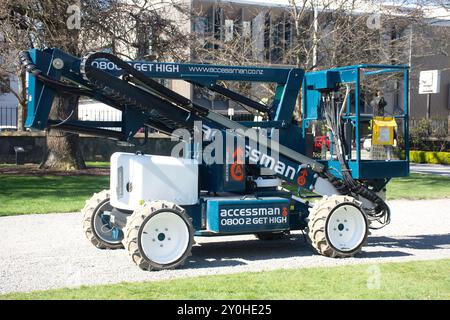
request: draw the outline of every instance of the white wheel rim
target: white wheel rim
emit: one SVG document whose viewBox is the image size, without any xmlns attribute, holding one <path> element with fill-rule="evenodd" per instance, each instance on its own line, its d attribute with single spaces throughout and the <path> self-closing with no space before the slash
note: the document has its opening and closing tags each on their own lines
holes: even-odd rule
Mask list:
<svg viewBox="0 0 450 320">
<path fill-rule="evenodd" d="M 177 214 L 169 211 L 165 211 L 157 214 L 149 219 L 142 228 L 140 243 L 143 252 L 148 259 L 159 264 L 169 264 L 174 262 L 181 258 L 187 249 L 189 242 L 189 230 L 184 220 Z"/>
<path fill-rule="evenodd" d="M 327 225 L 327 236 L 330 243 L 337 250 L 344 252 L 349 252 L 354 250 L 359 247 L 364 240 L 367 230 L 366 220 L 365 219 L 364 214 L 360 209 L 353 205 L 345 205 L 345 204 L 338 207 L 332 211 L 328 218 Z"/>
</svg>

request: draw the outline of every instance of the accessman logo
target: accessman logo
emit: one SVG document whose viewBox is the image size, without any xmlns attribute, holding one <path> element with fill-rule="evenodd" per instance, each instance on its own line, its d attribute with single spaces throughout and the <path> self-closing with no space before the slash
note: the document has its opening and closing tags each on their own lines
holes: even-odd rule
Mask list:
<svg viewBox="0 0 450 320">
<path fill-rule="evenodd" d="M 282 212 L 280 207 L 274 208 L 269 208 L 241 208 L 221 209 L 220 212 L 220 216 L 223 217 L 237 217 L 258 216 L 268 216 L 281 215 Z"/>
<path fill-rule="evenodd" d="M 279 225 L 286 225 L 289 221 L 289 213 L 288 208 L 284 205 L 274 205 L 242 208 L 230 207 L 226 206 L 219 209 L 220 221 L 220 227 L 229 230 L 229 231 L 236 228 L 250 228 L 247 230 L 258 228 L 262 225 Z"/>
</svg>

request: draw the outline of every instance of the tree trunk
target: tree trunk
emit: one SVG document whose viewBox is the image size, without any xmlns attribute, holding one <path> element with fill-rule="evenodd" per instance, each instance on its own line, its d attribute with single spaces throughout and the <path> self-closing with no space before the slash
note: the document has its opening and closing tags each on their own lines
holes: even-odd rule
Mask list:
<svg viewBox="0 0 450 320">
<path fill-rule="evenodd" d="M 17 118 L 17 130 L 20 131 L 24 131 L 24 123 L 25 121 L 24 116 L 26 113 L 27 104 L 26 81 L 26 72 L 22 68 L 17 72 L 18 86 L 18 95 Z"/>
<path fill-rule="evenodd" d="M 50 129 L 48 129 L 46 142 L 47 150 L 45 157 L 40 167 L 44 169 L 51 169 L 67 171 L 81 169 L 85 169 L 86 167 L 79 145 L 79 138 L 78 134 L 58 130 L 57 126 Z M 52 119 L 62 121 L 77 119 L 78 97 L 67 95 L 60 95 L 55 98 L 49 118 Z"/>
</svg>

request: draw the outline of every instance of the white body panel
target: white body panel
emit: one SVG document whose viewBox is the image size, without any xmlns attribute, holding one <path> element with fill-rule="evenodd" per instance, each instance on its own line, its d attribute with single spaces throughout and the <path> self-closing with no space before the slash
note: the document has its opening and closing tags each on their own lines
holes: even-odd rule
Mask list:
<svg viewBox="0 0 450 320">
<path fill-rule="evenodd" d="M 338 195 L 340 194 L 334 186 L 327 180 L 323 178 L 319 177 L 318 177 L 314 186 L 314 192 L 321 195 L 325 196 Z"/>
<path fill-rule="evenodd" d="M 281 179 L 276 178 L 270 179 L 265 179 L 261 177 L 256 178 L 254 181 L 259 188 L 270 187 L 277 187 L 282 185 L 282 183 Z"/>
<path fill-rule="evenodd" d="M 163 156 L 149 155 L 139 155 L 128 153 L 114 153 L 111 157 L 111 176 L 110 180 L 111 200 L 111 206 L 125 210 L 133 210 L 140 205 L 143 201 L 164 200 L 172 202 L 179 205 L 192 205 L 197 203 L 198 199 L 198 164 L 195 160 Z"/>
</svg>

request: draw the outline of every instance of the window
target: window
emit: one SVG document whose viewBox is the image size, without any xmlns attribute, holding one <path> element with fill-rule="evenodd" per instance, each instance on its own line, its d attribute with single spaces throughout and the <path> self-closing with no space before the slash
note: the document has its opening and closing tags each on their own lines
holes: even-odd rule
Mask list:
<svg viewBox="0 0 450 320">
<path fill-rule="evenodd" d="M 243 31 L 242 32 L 242 36 L 247 39 L 250 38 L 251 38 L 251 21 L 243 21 L 242 27 Z"/>
<path fill-rule="evenodd" d="M 207 33 L 207 27 L 209 22 L 207 17 L 198 17 L 195 19 L 194 26 L 194 31 L 198 37 L 203 39 L 205 36 L 206 31 Z"/>
</svg>

